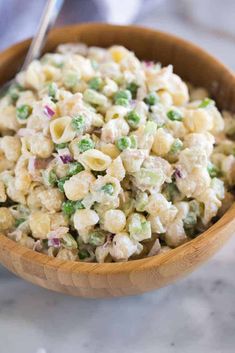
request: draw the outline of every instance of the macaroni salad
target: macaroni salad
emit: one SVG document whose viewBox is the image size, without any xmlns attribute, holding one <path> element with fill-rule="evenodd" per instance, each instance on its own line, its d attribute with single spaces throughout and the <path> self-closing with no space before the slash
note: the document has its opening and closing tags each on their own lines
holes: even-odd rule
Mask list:
<svg viewBox="0 0 235 353">
<path fill-rule="evenodd" d="M 60 44 L 56 53 L 47 53 L 39 60 L 32 61 L 27 70 L 17 75 L 15 84 L 0 101 L 0 232 L 22 245 L 39 252 L 64 260 L 95 262 L 119 262 L 151 256 L 170 250 L 190 240 L 211 226 L 230 206 L 234 199 L 232 189 L 235 182 L 235 117 L 228 112 L 220 113 L 206 90 L 187 85 L 174 73 L 171 65 L 164 67 L 157 63 L 138 60 L 134 53 L 121 46 L 113 46 L 107 49 L 78 44 Z"/>
</svg>

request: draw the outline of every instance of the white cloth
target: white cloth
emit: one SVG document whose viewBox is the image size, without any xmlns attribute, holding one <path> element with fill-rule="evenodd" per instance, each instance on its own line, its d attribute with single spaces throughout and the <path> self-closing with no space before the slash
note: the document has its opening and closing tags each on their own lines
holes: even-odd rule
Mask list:
<svg viewBox="0 0 235 353">
<path fill-rule="evenodd" d="M 134 22 L 139 14 L 146 11 L 146 10 L 165 0 L 65 0 L 63 7 L 56 23 L 57 27 L 64 24 L 95 21 L 100 22 L 105 22 L 119 24 L 128 24 Z M 38 23 L 44 7 L 46 0 L 0 0 L 0 50 L 12 44 L 29 37 L 33 36 L 37 28 Z"/>
</svg>

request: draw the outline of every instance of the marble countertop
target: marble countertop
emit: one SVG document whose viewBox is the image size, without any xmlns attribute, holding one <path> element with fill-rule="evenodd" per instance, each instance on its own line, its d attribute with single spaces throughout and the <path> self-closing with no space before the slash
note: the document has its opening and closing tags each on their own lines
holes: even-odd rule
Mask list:
<svg viewBox="0 0 235 353">
<path fill-rule="evenodd" d="M 235 280 L 233 273 L 235 266 L 235 237 L 212 260 L 185 279 L 165 288 L 139 296 L 106 300 L 87 300 L 63 295 L 51 292 L 27 283 L 4 272 L 0 272 L 0 353 L 73 353 L 77 352 L 88 353 L 118 353 L 122 352 L 151 353 L 155 352 L 162 353 L 234 353 L 235 341 L 235 309 L 234 305 L 235 289 Z"/>
<path fill-rule="evenodd" d="M 196 353 L 200 352 L 213 353 L 234 353 L 235 349 L 235 278 L 233 274 L 235 267 L 235 236 L 219 253 L 205 265 L 191 275 L 175 284 L 154 292 L 148 293 L 141 296 L 106 300 L 88 300 L 71 297 L 51 292 L 35 286 L 15 277 L 0 266 L 0 353 L 73 353 L 77 352 L 88 353 L 130 353 L 134 352 L 139 353 Z M 235 27 L 233 34 L 210 28 L 178 13 L 170 10 L 163 6 L 152 10 L 151 14 L 145 14 L 136 22 L 170 32 L 195 42 L 216 56 L 231 68 L 235 70 L 235 46 L 234 39 Z"/>
</svg>

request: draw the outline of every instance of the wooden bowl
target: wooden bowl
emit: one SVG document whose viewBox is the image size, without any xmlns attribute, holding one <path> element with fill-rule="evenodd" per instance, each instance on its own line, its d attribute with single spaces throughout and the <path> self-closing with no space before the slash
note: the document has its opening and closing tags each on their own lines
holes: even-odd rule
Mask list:
<svg viewBox="0 0 235 353">
<path fill-rule="evenodd" d="M 104 264 L 63 261 L 37 253 L 18 244 L 4 236 L 0 234 L 0 262 L 12 272 L 29 281 L 49 289 L 68 294 L 93 298 L 121 296 L 138 294 L 164 286 L 191 272 L 215 253 L 233 234 L 235 227 L 235 206 L 231 207 L 223 217 L 208 230 L 193 240 L 167 253 L 140 260 L 131 261 L 126 263 L 116 263 Z M 235 111 L 235 78 L 231 72 L 215 59 L 197 47 L 185 41 L 171 35 L 140 27 L 123 27 L 104 24 L 85 24 L 64 27 L 51 31 L 45 51 L 51 51 L 59 44 L 65 42 L 75 42 L 80 41 L 92 45 L 107 47 L 114 44 L 121 44 L 134 51 L 140 59 L 160 61 L 164 65 L 173 64 L 175 72 L 180 75 L 183 79 L 191 82 L 195 85 L 204 87 L 208 89 L 220 108 Z M 12 47 L 0 54 L 0 84 L 14 76 L 23 59 L 29 44 L 29 39 Z"/>
</svg>

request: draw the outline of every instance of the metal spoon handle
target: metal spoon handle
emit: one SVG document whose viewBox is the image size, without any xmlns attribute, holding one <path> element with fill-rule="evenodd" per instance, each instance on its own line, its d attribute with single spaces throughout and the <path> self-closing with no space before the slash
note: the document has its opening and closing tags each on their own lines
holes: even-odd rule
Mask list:
<svg viewBox="0 0 235 353">
<path fill-rule="evenodd" d="M 46 37 L 46 35 L 49 30 L 53 25 L 58 15 L 63 4 L 64 0 L 48 0 L 45 7 L 39 23 L 39 26 L 37 32 L 32 41 L 21 70 L 25 70 L 32 61 L 32 60 L 36 59 L 40 56 L 42 47 L 45 41 Z"/>
</svg>

